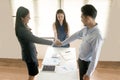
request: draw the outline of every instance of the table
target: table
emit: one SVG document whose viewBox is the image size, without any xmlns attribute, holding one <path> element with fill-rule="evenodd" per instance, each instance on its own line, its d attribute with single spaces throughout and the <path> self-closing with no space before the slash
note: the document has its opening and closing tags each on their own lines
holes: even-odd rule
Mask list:
<svg viewBox="0 0 120 80">
<path fill-rule="evenodd" d="M 47 51 L 46 52 L 45 56 L 42 63 L 42 67 L 39 72 L 39 73 L 35 78 L 35 80 L 80 80 L 78 79 L 79 75 L 78 77 L 78 72 L 76 58 L 76 53 L 75 48 L 60 48 L 52 47 L 48 47 Z M 55 71 L 42 71 L 42 69 L 44 65 L 55 65 Z"/>
</svg>

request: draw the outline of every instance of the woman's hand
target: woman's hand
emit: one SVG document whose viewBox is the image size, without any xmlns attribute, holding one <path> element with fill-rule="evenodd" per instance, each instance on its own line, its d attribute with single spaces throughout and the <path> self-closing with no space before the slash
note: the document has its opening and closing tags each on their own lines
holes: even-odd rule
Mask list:
<svg viewBox="0 0 120 80">
<path fill-rule="evenodd" d="M 54 45 L 61 46 L 62 46 L 62 42 L 58 39 L 56 39 L 54 43 L 56 44 Z"/>
</svg>

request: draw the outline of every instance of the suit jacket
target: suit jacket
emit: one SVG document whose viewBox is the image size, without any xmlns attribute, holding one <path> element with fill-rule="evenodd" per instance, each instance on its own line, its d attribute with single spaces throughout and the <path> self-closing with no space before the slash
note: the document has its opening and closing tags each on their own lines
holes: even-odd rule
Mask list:
<svg viewBox="0 0 120 80">
<path fill-rule="evenodd" d="M 36 62 L 37 60 L 37 56 L 36 55 L 37 53 L 36 48 L 34 43 L 42 44 L 47 45 L 51 45 L 54 43 L 51 41 L 47 40 L 37 37 L 31 33 L 33 32 L 29 31 L 31 30 L 26 27 L 16 27 L 15 31 L 16 29 L 16 35 L 21 46 L 22 54 L 22 59 L 26 61 L 27 62 Z"/>
</svg>

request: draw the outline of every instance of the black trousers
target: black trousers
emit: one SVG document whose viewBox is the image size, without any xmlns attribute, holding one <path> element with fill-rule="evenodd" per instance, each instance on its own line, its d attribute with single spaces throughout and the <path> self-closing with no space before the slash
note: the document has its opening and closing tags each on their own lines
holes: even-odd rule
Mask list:
<svg viewBox="0 0 120 80">
<path fill-rule="evenodd" d="M 87 62 L 87 61 L 82 60 L 78 59 L 79 74 L 80 80 L 83 80 L 83 77 L 86 72 L 87 72 L 89 64 L 90 64 L 90 61 Z"/>
</svg>

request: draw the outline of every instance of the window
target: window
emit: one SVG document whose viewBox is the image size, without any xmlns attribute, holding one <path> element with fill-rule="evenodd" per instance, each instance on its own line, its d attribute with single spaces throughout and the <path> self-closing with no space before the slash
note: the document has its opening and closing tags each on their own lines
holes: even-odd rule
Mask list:
<svg viewBox="0 0 120 80">
<path fill-rule="evenodd" d="M 51 37 L 55 36 L 53 34 L 53 28 L 52 26 L 54 21 L 55 23 L 55 17 L 57 9 L 61 8 L 65 11 L 67 23 L 68 21 L 70 28 L 70 34 L 72 34 L 79 30 L 83 27 L 83 24 L 81 22 L 81 10 L 80 10 L 83 5 L 88 3 L 92 4 L 97 8 L 98 14 L 96 19 L 100 27 L 99 27 L 102 33 L 103 37 L 105 37 L 105 34 L 107 29 L 106 25 L 107 27 L 107 22 L 111 0 L 51 0 L 53 1 L 49 0 L 11 0 L 13 15 L 11 16 L 15 16 L 16 15 L 16 11 L 19 6 L 23 6 L 29 9 L 30 11 L 31 19 L 28 25 L 31 27 L 34 34 L 41 37 Z M 15 17 L 13 17 L 14 19 L 15 22 Z"/>
<path fill-rule="evenodd" d="M 66 16 L 66 19 L 70 27 L 70 34 L 76 33 L 74 32 L 81 30 L 79 29 L 83 28 L 83 26 L 81 20 L 81 8 L 83 4 L 83 0 L 73 0 L 67 1 L 69 0 L 63 0 L 62 3 L 62 7 L 65 12 Z"/>
<path fill-rule="evenodd" d="M 35 21 L 36 25 L 35 27 L 36 27 L 38 31 L 37 32 L 38 36 L 43 37 L 53 37 L 54 33 L 53 35 L 53 27 L 52 26 L 54 21 L 55 23 L 55 14 L 58 8 L 60 8 L 59 4 L 59 0 L 51 0 L 53 1 L 49 0 L 35 0 L 37 1 L 35 5 L 37 5 L 36 9 L 37 7 L 36 11 L 38 11 L 37 15 L 36 13 L 34 14 L 38 16 L 36 16 L 35 20 L 36 22 Z"/>
<path fill-rule="evenodd" d="M 98 12 L 97 14 L 96 21 L 97 21 L 99 25 L 99 29 L 101 30 L 101 32 L 104 39 L 106 34 L 107 28 L 107 24 L 108 18 L 109 14 L 108 16 L 109 13 L 111 0 L 89 0 L 87 3 L 91 4 L 95 6 Z"/>
<path fill-rule="evenodd" d="M 21 6 L 23 6 L 29 9 L 31 16 L 31 21 L 30 19 L 28 26 L 29 24 L 32 29 L 33 29 L 33 33 L 35 31 L 33 27 L 34 26 L 35 26 L 34 20 L 33 16 L 34 18 L 34 14 L 33 11 L 34 13 L 33 6 L 33 0 L 11 0 L 11 5 L 12 3 L 11 7 L 12 5 L 12 14 L 14 15 L 12 15 L 14 23 L 15 25 L 15 18 L 17 9 Z"/>
<path fill-rule="evenodd" d="M 55 20 L 55 14 L 58 8 L 60 8 L 59 4 L 59 0 L 51 0 L 53 1 L 47 0 L 11 0 L 12 8 L 12 9 L 14 20 L 15 23 L 15 17 L 14 17 L 16 14 L 16 10 L 17 12 L 18 7 L 23 6 L 29 9 L 30 11 L 31 20 L 30 20 L 28 25 L 32 28 L 32 32 L 36 35 L 42 37 L 53 37 L 53 30 L 52 25 Z"/>
</svg>

